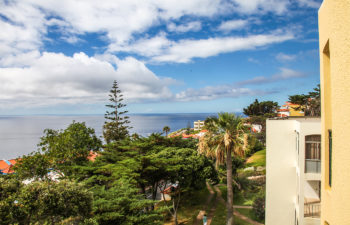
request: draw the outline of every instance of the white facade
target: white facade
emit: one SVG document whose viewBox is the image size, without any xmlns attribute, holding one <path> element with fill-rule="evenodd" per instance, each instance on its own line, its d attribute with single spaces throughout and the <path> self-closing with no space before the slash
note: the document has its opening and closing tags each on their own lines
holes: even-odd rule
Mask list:
<svg viewBox="0 0 350 225">
<path fill-rule="evenodd" d="M 204 121 L 203 121 L 197 120 L 199 121 L 195 121 L 194 124 L 194 131 L 201 130 L 202 130 L 202 129 L 204 126 Z"/>
<path fill-rule="evenodd" d="M 319 118 L 310 118 L 304 117 L 292 118 L 268 119 L 266 123 L 266 196 L 265 221 L 266 225 L 320 225 L 320 182 L 321 178 L 320 169 L 320 146 L 321 122 Z"/>
</svg>

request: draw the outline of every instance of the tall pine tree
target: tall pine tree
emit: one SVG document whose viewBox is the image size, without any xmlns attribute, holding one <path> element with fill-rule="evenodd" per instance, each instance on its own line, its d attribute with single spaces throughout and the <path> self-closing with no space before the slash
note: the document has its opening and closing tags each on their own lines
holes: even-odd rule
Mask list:
<svg viewBox="0 0 350 225">
<path fill-rule="evenodd" d="M 119 89 L 117 81 L 114 81 L 112 88 L 110 91 L 109 97 L 110 104 L 105 105 L 112 110 L 110 111 L 106 111 L 105 117 L 106 121 L 103 127 L 103 135 L 106 142 L 109 143 L 115 141 L 121 140 L 127 137 L 129 134 L 128 128 L 132 128 L 126 125 L 130 123 L 129 118 L 130 117 L 123 115 L 129 111 L 123 110 L 123 108 L 127 105 L 122 103 L 123 101 L 123 96 L 120 89 Z"/>
</svg>

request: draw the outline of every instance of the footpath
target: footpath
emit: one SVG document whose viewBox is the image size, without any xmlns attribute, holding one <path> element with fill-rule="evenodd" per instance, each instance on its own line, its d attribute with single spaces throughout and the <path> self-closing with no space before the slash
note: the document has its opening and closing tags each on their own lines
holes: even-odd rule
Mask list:
<svg viewBox="0 0 350 225">
<path fill-rule="evenodd" d="M 211 225 L 212 219 L 215 213 L 217 204 L 219 203 L 226 204 L 226 201 L 223 199 L 221 191 L 217 186 L 214 186 L 215 192 L 209 184 L 207 181 L 206 185 L 209 192 L 210 193 L 206 201 L 206 206 L 210 206 L 209 205 L 213 198 L 216 191 L 216 198 L 214 203 L 212 207 L 208 210 L 207 215 L 207 225 Z M 249 218 L 235 210 L 234 211 L 234 216 L 238 217 L 243 220 L 253 225 L 264 225 L 260 223 Z M 194 221 L 193 225 L 201 225 L 203 224 L 202 220 L 204 215 L 206 212 L 205 210 L 201 210 L 197 216 L 196 220 Z M 251 206 L 244 206 L 234 205 L 233 208 L 244 208 L 249 209 L 253 207 Z"/>
</svg>

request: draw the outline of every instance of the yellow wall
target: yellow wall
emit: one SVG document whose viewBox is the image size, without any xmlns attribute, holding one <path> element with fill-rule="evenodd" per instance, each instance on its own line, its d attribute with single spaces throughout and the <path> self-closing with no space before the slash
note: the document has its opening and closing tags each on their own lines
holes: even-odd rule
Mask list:
<svg viewBox="0 0 350 225">
<path fill-rule="evenodd" d="M 289 110 L 290 114 L 290 116 L 304 116 L 304 112 L 303 112 L 300 110 L 296 110 L 292 107 L 296 107 L 294 106 L 290 106 Z"/>
<path fill-rule="evenodd" d="M 319 10 L 319 35 L 320 57 L 322 116 L 322 187 L 321 225 L 343 225 L 350 224 L 350 0 L 325 0 Z M 328 170 L 329 161 L 328 132 L 331 128 L 333 137 L 332 146 L 332 183 L 329 187 Z"/>
</svg>

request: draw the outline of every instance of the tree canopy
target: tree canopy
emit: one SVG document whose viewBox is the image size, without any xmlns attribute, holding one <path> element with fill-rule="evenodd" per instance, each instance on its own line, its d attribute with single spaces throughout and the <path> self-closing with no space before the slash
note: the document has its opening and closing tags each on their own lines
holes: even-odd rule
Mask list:
<svg viewBox="0 0 350 225">
<path fill-rule="evenodd" d="M 256 98 L 255 101 L 245 108 L 243 110 L 244 114 L 251 117 L 252 116 L 265 116 L 272 117 L 276 115 L 278 107 L 278 103 L 277 102 L 269 101 L 265 101 L 259 102 Z"/>
<path fill-rule="evenodd" d="M 306 117 L 307 116 L 321 116 L 321 109 L 320 90 L 320 86 L 318 83 L 317 87 L 307 94 L 303 94 L 293 95 L 289 96 L 289 101 L 294 104 L 298 104 L 300 106 L 294 107 L 296 110 L 300 110 L 304 112 Z"/>
</svg>

